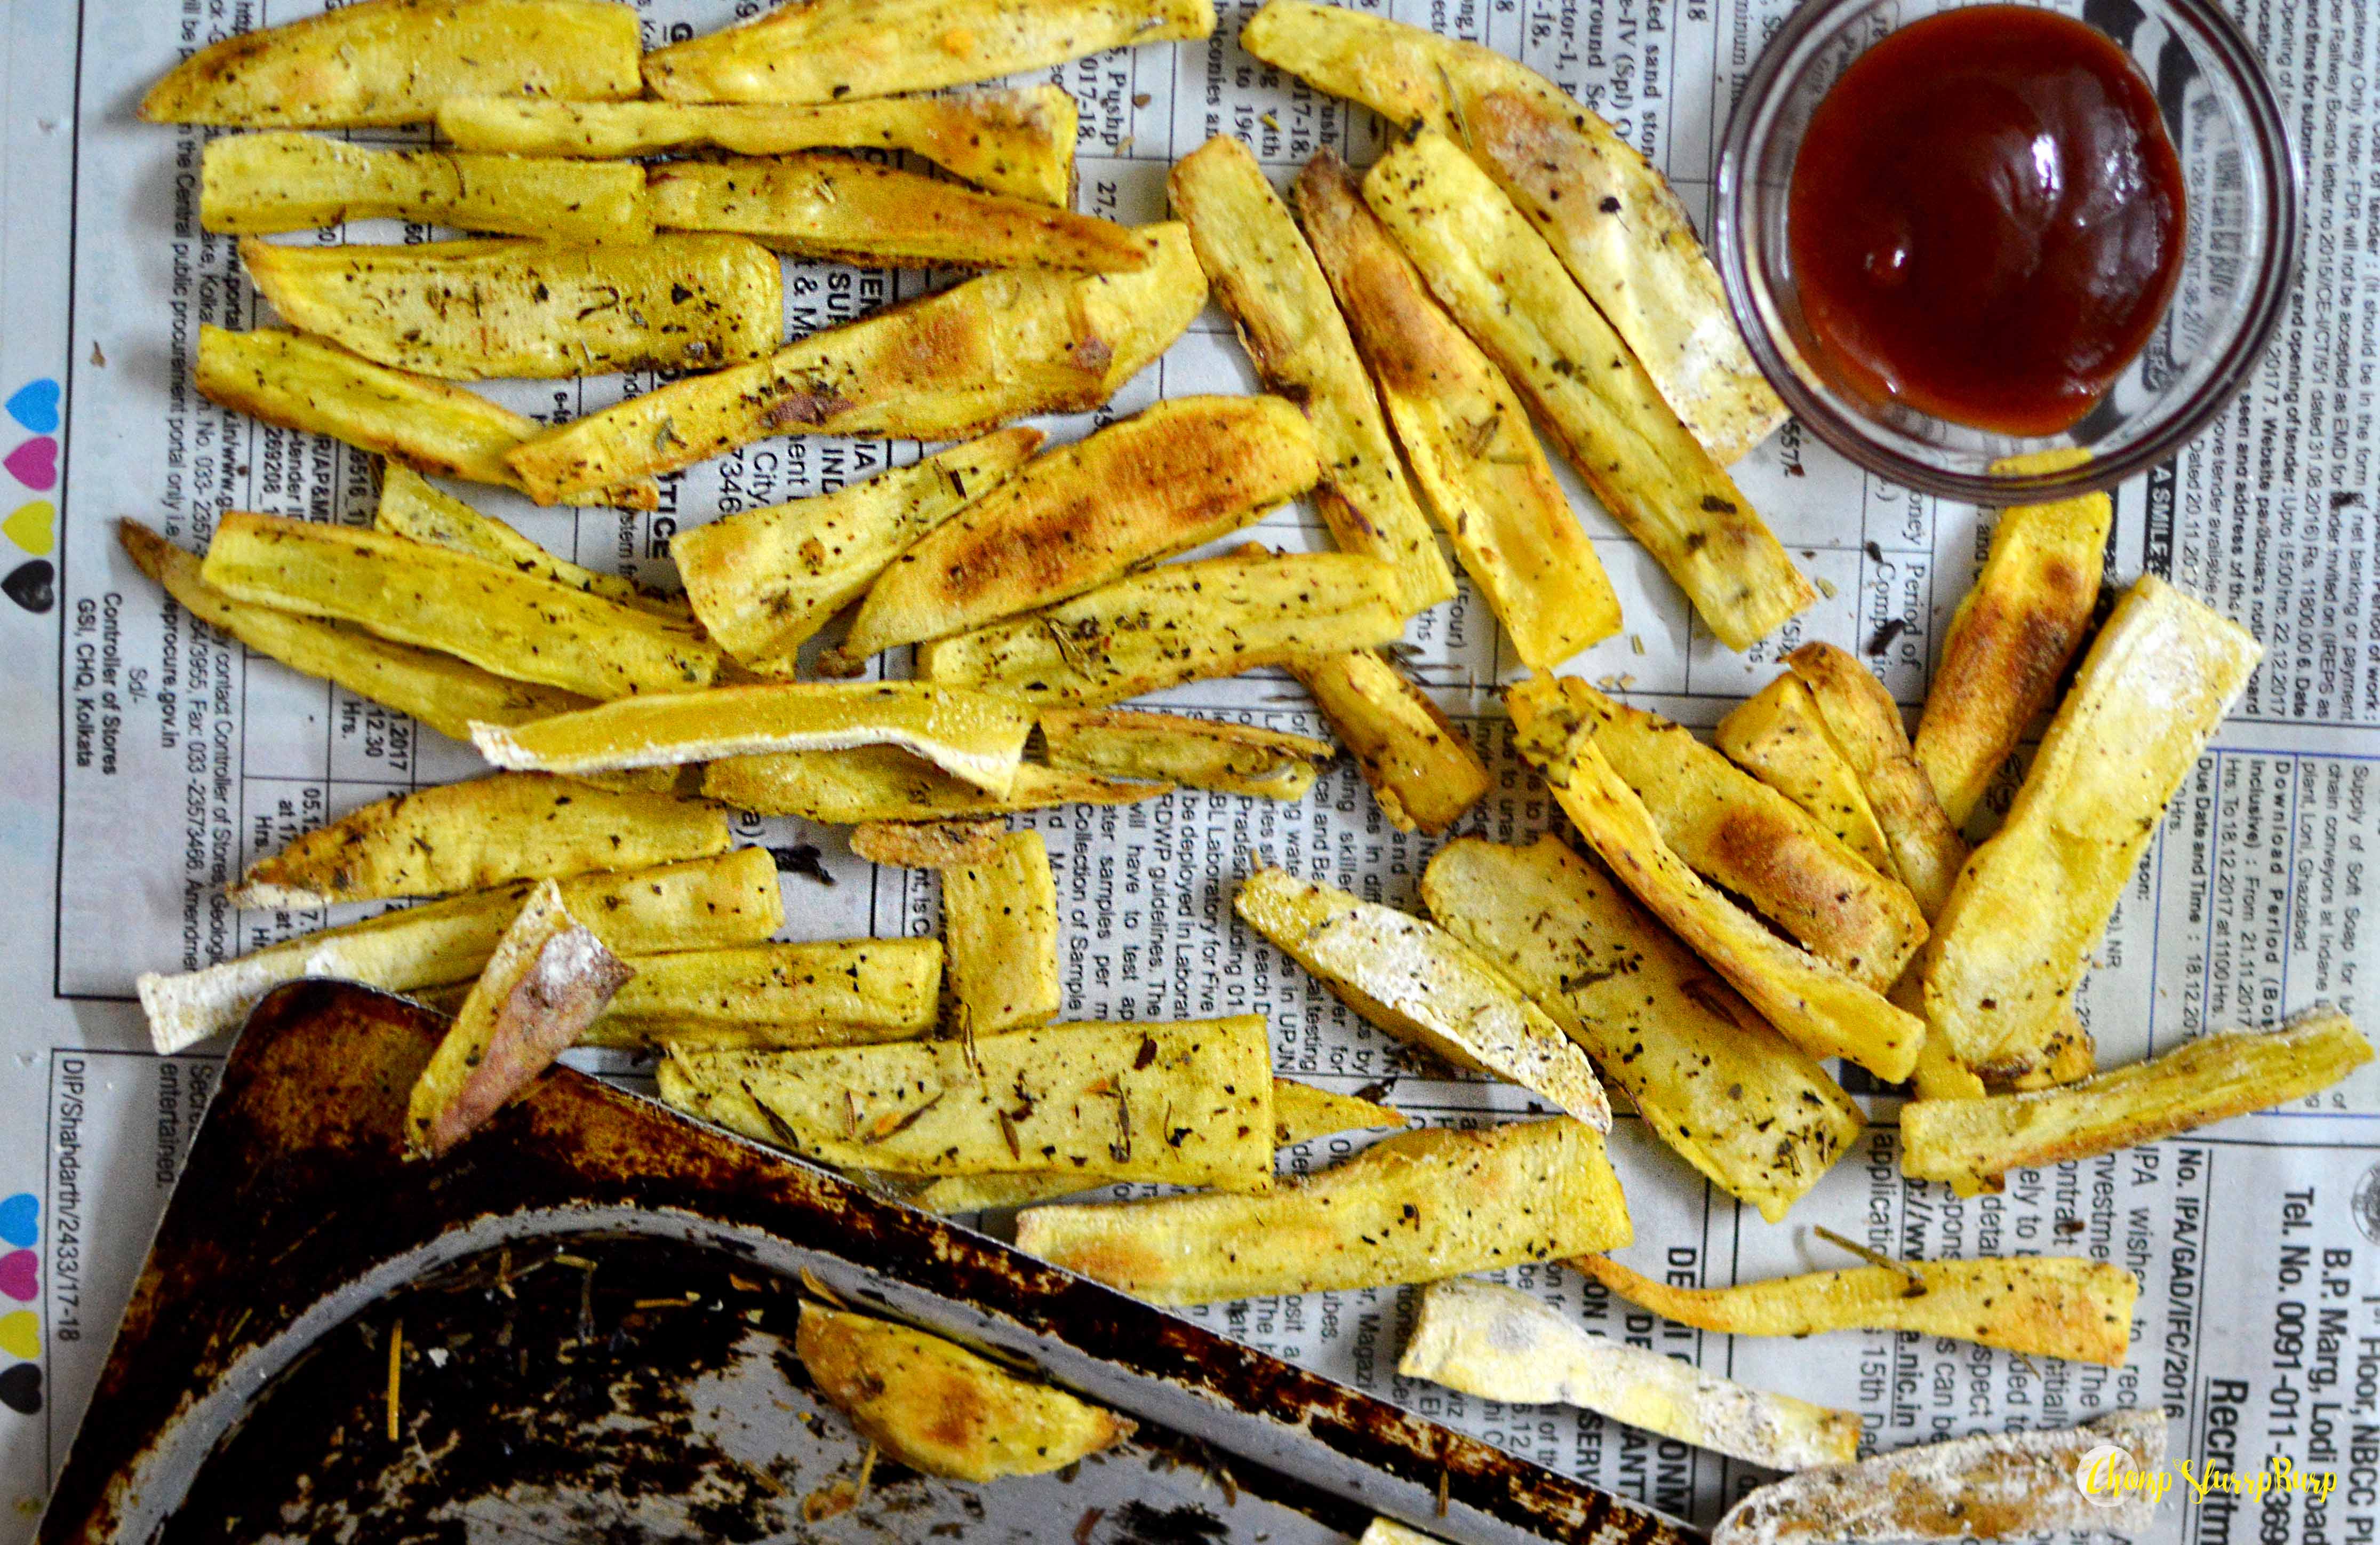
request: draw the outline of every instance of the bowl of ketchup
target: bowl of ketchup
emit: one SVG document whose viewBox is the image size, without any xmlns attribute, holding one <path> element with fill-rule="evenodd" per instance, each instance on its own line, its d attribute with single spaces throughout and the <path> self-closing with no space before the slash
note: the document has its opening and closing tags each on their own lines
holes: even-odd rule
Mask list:
<svg viewBox="0 0 2380 1545">
<path fill-rule="evenodd" d="M 2278 107 L 2251 45 L 2213 0 L 1956 4 L 1949 0 L 1805 0 L 1770 40 L 1740 92 L 1720 152 L 1713 248 L 1731 306 L 1760 366 L 1806 428 L 1874 474 L 1913 489 L 1988 505 L 2037 502 L 2107 486 L 2170 459 L 2244 387 L 2286 311 L 2301 239 L 2299 175 Z"/>
</svg>

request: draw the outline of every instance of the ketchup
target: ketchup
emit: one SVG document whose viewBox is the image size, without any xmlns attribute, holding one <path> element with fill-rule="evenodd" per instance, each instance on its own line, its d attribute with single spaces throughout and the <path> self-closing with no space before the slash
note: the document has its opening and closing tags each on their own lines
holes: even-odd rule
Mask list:
<svg viewBox="0 0 2380 1545">
<path fill-rule="evenodd" d="M 1805 320 L 1832 372 L 1872 399 L 1896 401 L 1933 417 L 2015 436 L 2056 434 L 2083 417 L 2146 343 L 2172 295 L 2181 255 L 2185 203 L 2180 165 L 2150 87 L 2126 54 L 2091 26 L 2051 11 L 2018 5 L 1978 5 L 1940 13 L 1891 32 L 1855 60 L 1815 110 L 1792 170 L 1787 213 L 1789 249 Z"/>
</svg>

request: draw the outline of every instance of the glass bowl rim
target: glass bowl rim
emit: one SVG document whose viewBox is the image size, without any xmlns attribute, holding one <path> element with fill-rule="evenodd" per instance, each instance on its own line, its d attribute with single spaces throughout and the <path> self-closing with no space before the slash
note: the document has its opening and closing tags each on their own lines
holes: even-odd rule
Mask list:
<svg viewBox="0 0 2380 1545">
<path fill-rule="evenodd" d="M 1756 57 L 1726 124 L 1713 189 L 1713 244 L 1726 299 L 1756 364 L 1792 414 L 1822 441 L 1866 470 L 1917 491 L 1988 506 L 2046 502 L 2107 490 L 2167 459 L 2205 430 L 2241 393 L 2277 334 L 2300 274 L 2304 218 L 2299 154 L 2258 55 L 2241 29 L 2214 0 L 2140 0 L 2147 14 L 2187 30 L 2201 58 L 2208 58 L 2240 94 L 2246 144 L 2267 192 L 2263 232 L 2266 249 L 2238 323 L 2223 340 L 2201 385 L 2164 421 L 2130 446 L 2077 465 L 2022 473 L 1966 472 L 1928 462 L 1875 436 L 1868 419 L 1840 408 L 1802 379 L 1763 322 L 1752 279 L 1744 209 L 1754 127 L 1791 67 L 1798 72 L 1847 11 L 1875 6 L 1878 0 L 1803 0 Z"/>
</svg>

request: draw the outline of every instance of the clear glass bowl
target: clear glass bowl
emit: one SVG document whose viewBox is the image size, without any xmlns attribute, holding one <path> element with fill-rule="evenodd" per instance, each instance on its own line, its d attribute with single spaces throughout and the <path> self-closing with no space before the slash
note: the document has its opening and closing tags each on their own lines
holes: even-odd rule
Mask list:
<svg viewBox="0 0 2380 1545">
<path fill-rule="evenodd" d="M 2135 0 L 2122 8 L 2142 17 L 2129 37 L 2107 32 L 2152 81 L 2184 171 L 2187 204 L 2184 257 L 2173 302 L 2151 341 L 2095 408 L 2070 430 L 2048 438 L 2015 438 L 1936 419 L 1898 404 L 1874 402 L 1813 366 L 1787 238 L 1788 194 L 1795 158 L 1814 109 L 1852 61 L 1893 29 L 1955 6 L 1956 0 L 1803 0 L 1758 57 L 1728 124 L 1718 174 L 1713 249 L 1730 305 L 1757 361 L 1791 409 L 1819 437 L 1862 467 L 1907 487 L 1987 505 L 2041 502 L 2110 486 L 2175 455 L 2239 394 L 2276 331 L 2297 273 L 2302 225 L 2301 175 L 2276 99 L 2246 37 L 2212 0 Z M 2022 473 L 1994 468 L 2004 457 L 2062 450 Z M 2046 6 L 2096 23 L 2097 17 L 2071 1 Z"/>
</svg>

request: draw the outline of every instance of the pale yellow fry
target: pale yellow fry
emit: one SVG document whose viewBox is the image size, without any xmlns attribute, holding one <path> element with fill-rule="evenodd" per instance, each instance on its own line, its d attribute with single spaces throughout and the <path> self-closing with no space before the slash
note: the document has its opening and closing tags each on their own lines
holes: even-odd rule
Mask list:
<svg viewBox="0 0 2380 1545">
<path fill-rule="evenodd" d="M 1612 1419 L 1770 1468 L 1795 1469 L 1854 1458 L 1862 1428 L 1859 1415 L 1737 1384 L 1668 1356 L 1593 1332 L 1576 1320 L 1518 1290 L 1471 1278 L 1457 1278 L 1431 1284 L 1423 1294 L 1420 1315 L 1397 1365 L 1401 1376 L 1432 1381 L 1483 1399 L 1519 1405 L 1560 1404 L 1590 1409 Z"/>
<path fill-rule="evenodd" d="M 653 95 L 669 101 L 813 103 L 932 91 L 1034 70 L 1111 48 L 1208 36 L 1217 21 L 1211 0 L 1040 0 L 1021 6 L 1011 0 L 845 0 L 838 5 L 782 7 L 732 27 L 655 51 L 644 57 L 644 77 Z"/>
<path fill-rule="evenodd" d="M 641 369 L 703 370 L 752 359 L 775 348 L 783 335 L 782 269 L 775 258 L 759 244 L 733 236 L 666 234 L 643 242 L 601 245 L 490 238 L 390 246 L 354 244 L 314 248 L 243 239 L 242 266 L 283 319 L 378 364 L 447 381 L 568 378 Z"/>
<path fill-rule="evenodd" d="M 1073 97 L 1060 87 L 1046 84 L 1020 91 L 991 91 L 948 97 L 905 97 L 801 106 L 631 102 L 602 103 L 496 97 L 448 97 L 438 104 L 438 127 L 445 139 L 465 151 L 497 152 L 512 157 L 624 157 L 710 147 L 747 155 L 775 155 L 815 149 L 869 148 L 915 153 L 980 187 L 1058 206 L 1069 202 L 1073 182 L 1078 114 Z"/>
<path fill-rule="evenodd" d="M 794 675 L 797 651 L 841 609 L 862 597 L 886 566 L 1024 464 L 1043 441 L 1041 431 L 1018 425 L 820 495 L 737 513 L 676 533 L 670 546 L 689 599 L 709 634 L 747 668 L 767 675 Z"/>
<path fill-rule="evenodd" d="M 1378 397 L 1320 266 L 1252 153 L 1237 139 L 1219 134 L 1174 164 L 1167 184 L 1172 205 L 1187 223 L 1212 292 L 1237 324 L 1239 335 L 1268 385 L 1304 406 L 1324 461 L 1317 504 L 1340 550 L 1377 555 L 1394 566 L 1404 609 L 1412 614 L 1453 598 L 1455 586 L 1391 441 Z"/>
<path fill-rule="evenodd" d="M 1325 151 L 1309 163 L 1294 189 L 1299 219 L 1353 331 L 1412 469 L 1415 487 L 1527 665 L 1550 668 L 1620 628 L 1621 610 L 1602 566 L 1552 471 L 1511 383 L 1432 299 L 1419 274 L 1363 201 L 1358 183 L 1336 155 Z"/>
<path fill-rule="evenodd" d="M 684 601 L 648 594 L 624 577 L 598 572 L 555 556 L 510 525 L 442 492 L 410 468 L 395 462 L 383 466 L 381 494 L 374 515 L 374 528 L 393 535 L 448 548 L 545 580 L 683 622 L 690 612 Z"/>
<path fill-rule="evenodd" d="M 964 858 L 941 871 L 941 893 L 952 999 L 961 1029 L 974 1036 L 998 1035 L 1050 1023 L 1063 1006 L 1057 894 L 1046 844 L 1038 831 L 1007 833 L 991 843 L 989 854 Z"/>
<path fill-rule="evenodd" d="M 637 973 L 587 1039 L 596 1044 L 648 1044 L 665 1038 L 684 1039 L 703 1030 L 785 1027 L 828 1027 L 855 1040 L 887 1040 L 916 1036 L 932 1028 L 937 1012 L 945 951 L 938 940 L 906 938 L 795 943 L 764 943 L 690 951 L 632 954 L 625 957 Z"/>
<path fill-rule="evenodd" d="M 1366 176 L 1364 195 L 1456 321 L 1498 363 L 1602 504 L 1669 573 L 1723 646 L 1743 651 L 1815 600 L 1816 594 L 1735 484 L 1686 429 L 1637 361 L 1546 245 L 1485 173 L 1443 135 L 1427 132 L 1390 150 Z"/>
<path fill-rule="evenodd" d="M 776 251 L 868 267 L 1050 267 L 1114 273 L 1137 271 L 1151 260 L 1148 240 L 1128 227 L 1026 198 L 978 191 L 933 176 L 837 154 L 809 152 L 790 156 L 674 162 L 654 166 L 649 177 L 654 224 L 671 229 L 748 234 Z"/>
<path fill-rule="evenodd" d="M 1038 723 L 1052 769 L 1113 777 L 1159 780 L 1201 789 L 1286 800 L 1303 799 L 1335 750 L 1327 740 L 1213 719 L 1134 710 L 1051 710 L 1039 714 Z"/>
<path fill-rule="evenodd" d="M 2096 1075 L 2063 1088 L 1957 1101 L 1918 1101 L 1902 1108 L 1902 1172 L 1914 1178 L 1985 1183 L 2014 1169 L 2033 1169 L 2115 1151 L 2318 1093 L 2374 1058 L 2370 1041 L 2341 1014 L 2314 1010 L 2268 1033 L 2217 1031 L 2202 1035 L 2155 1058 Z"/>
<path fill-rule="evenodd" d="M 1038 614 L 928 644 L 917 652 L 920 674 L 936 682 L 978 687 L 1032 705 L 1098 707 L 1191 680 L 1232 675 L 1262 666 L 1288 663 L 1306 652 L 1372 647 L 1398 637 L 1404 624 L 1392 571 L 1382 560 L 1346 553 L 1286 555 L 1247 554 L 1165 566 L 1123 579 Z"/>
<path fill-rule="evenodd" d="M 2119 602 L 2082 663 L 1998 833 L 1975 851 L 1959 876 L 1922 959 L 1927 1022 L 1970 1066 L 1990 1062 L 2000 1046 L 2033 1035 L 2070 1007 L 2070 996 L 2168 803 L 2261 658 L 2262 646 L 2243 629 L 2153 576 L 2144 574 Z"/>
<path fill-rule="evenodd" d="M 2141 1285 L 2129 1271 L 2108 1263 L 2070 1257 L 1993 1258 L 1866 1266 L 1771 1279 L 1721 1288 L 1686 1288 L 1653 1280 L 1601 1256 L 1588 1256 L 1572 1264 L 1621 1297 L 1681 1323 L 1725 1334 L 1798 1337 L 1848 1329 L 1910 1331 L 2043 1356 L 2121 1367 L 2130 1344 L 2131 1309 Z"/>
<path fill-rule="evenodd" d="M 1899 710 L 1888 692 L 1860 660 L 1834 645 L 1813 640 L 1787 655 L 1787 664 L 1807 688 L 1827 726 L 1832 743 L 1857 773 L 1869 804 L 1893 852 L 1895 870 L 1927 918 L 1937 916 L 1968 854 L 1967 845 L 1940 805 L 1929 779 L 1915 760 Z"/>
<path fill-rule="evenodd" d="M 233 511 L 221 521 L 201 572 L 208 583 L 234 598 L 358 624 L 383 637 L 455 654 L 493 672 L 598 698 L 687 691 L 708 685 L 717 671 L 720 653 L 689 627 L 451 551 L 376 531 Z"/>
<path fill-rule="evenodd" d="M 474 726 L 474 744 L 496 766 L 572 772 L 665 765 L 777 752 L 834 750 L 864 746 L 895 746 L 999 797 L 1010 794 L 1032 718 L 1019 707 L 989 695 L 912 682 L 860 684 L 785 683 L 724 687 L 706 692 L 629 699 L 530 724 Z"/>
<path fill-rule="evenodd" d="M 1357 764 L 1388 821 L 1399 829 L 1434 833 L 1445 830 L 1479 801 L 1492 785 L 1492 779 L 1467 737 L 1417 685 L 1372 648 L 1362 648 L 1327 655 L 1302 655 L 1286 663 Z"/>
<path fill-rule="evenodd" d="M 1900 878 L 1891 850 L 1855 771 L 1834 743 L 1823 717 L 1803 683 L 1789 671 L 1730 712 L 1717 726 L 1713 743 L 1729 758 L 1793 802 L 1881 875 Z"/>
<path fill-rule="evenodd" d="M 638 95 L 639 29 L 635 8 L 603 0 L 365 0 L 282 25 L 224 38 L 187 58 L 152 87 L 139 106 L 146 121 L 251 127 L 361 128 L 428 122 L 441 98 L 455 94 L 531 95 L 601 101 Z"/>
<path fill-rule="evenodd" d="M 261 235 L 335 225 L 353 220 L 388 218 L 561 241 L 638 242 L 650 239 L 652 229 L 642 168 L 508 155 L 484 155 L 425 150 L 380 150 L 313 134 L 271 131 L 214 138 L 206 144 L 201 169 L 200 220 L 205 230 L 241 235 Z"/>
<path fill-rule="evenodd" d="M 927 298 L 810 335 L 769 358 L 674 383 L 555 428 L 506 454 L 506 465 L 539 503 L 564 502 L 592 490 L 684 467 L 756 440 L 796 432 L 938 441 L 967 438 L 1028 414 L 1085 411 L 1100 406 L 1184 332 L 1206 300 L 1206 282 L 1180 225 L 1140 227 L 1154 244 L 1151 262 L 1138 272 L 1085 275 L 1056 270 L 1000 270 Z"/>
<path fill-rule="evenodd" d="M 372 363 L 326 342 L 279 330 L 232 331 L 202 324 L 194 382 L 202 395 L 261 420 L 293 430 L 323 434 L 426 472 L 525 491 L 527 486 L 505 460 L 507 454 L 538 435 L 540 425 L 459 386 Z M 552 502 L 650 509 L 658 505 L 658 487 L 640 471 L 613 480 L 593 480 Z"/>
<path fill-rule="evenodd" d="M 704 770 L 703 793 L 729 806 L 764 815 L 791 815 L 828 825 L 994 815 L 1073 803 L 1121 805 L 1170 794 L 1172 784 L 1131 782 L 1021 762 L 1007 797 L 997 797 L 898 747 L 878 745 L 836 751 L 785 752 L 773 755 L 728 758 L 710 762 Z"/>
</svg>

